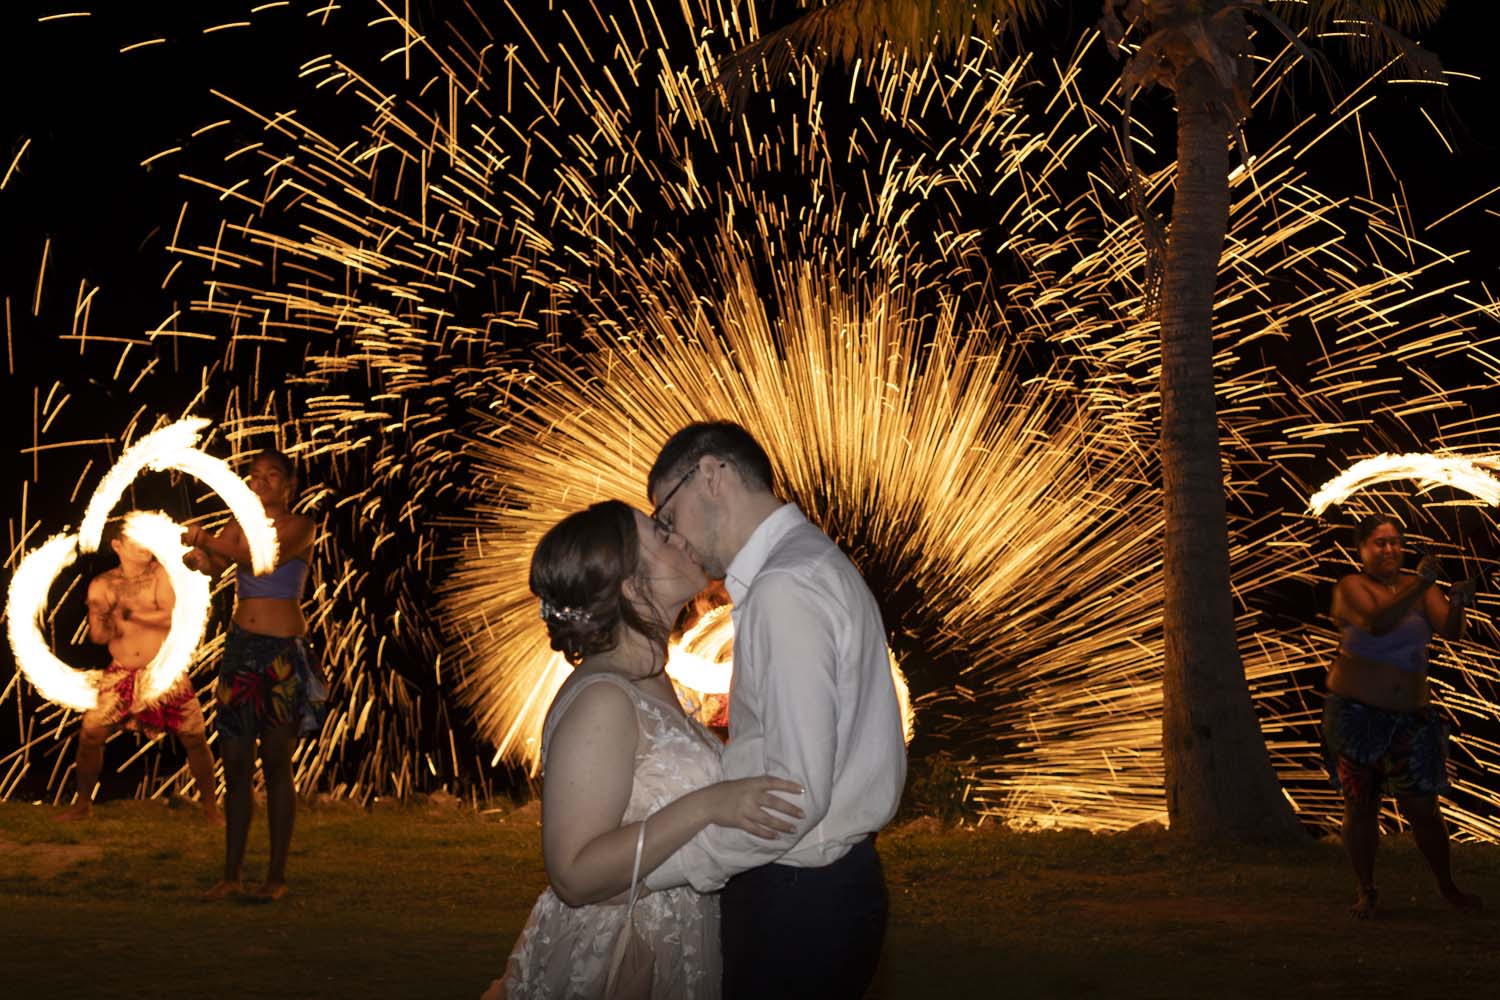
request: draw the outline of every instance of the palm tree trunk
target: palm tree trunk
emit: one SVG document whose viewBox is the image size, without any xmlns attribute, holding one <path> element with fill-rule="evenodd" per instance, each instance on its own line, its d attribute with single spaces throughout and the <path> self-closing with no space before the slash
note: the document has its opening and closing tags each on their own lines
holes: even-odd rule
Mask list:
<svg viewBox="0 0 1500 1000">
<path fill-rule="evenodd" d="M 1228 192 L 1228 131 L 1223 114 L 1210 104 L 1218 89 L 1203 63 L 1193 63 L 1180 74 L 1178 84 L 1178 173 L 1161 300 L 1162 459 L 1166 530 L 1164 631 L 1163 744 L 1168 809 L 1172 829 L 1194 839 L 1282 837 L 1301 829 L 1271 767 L 1237 650 L 1230 585 L 1225 496 L 1220 459 L 1213 369 L 1212 308 L 1227 220 Z"/>
</svg>

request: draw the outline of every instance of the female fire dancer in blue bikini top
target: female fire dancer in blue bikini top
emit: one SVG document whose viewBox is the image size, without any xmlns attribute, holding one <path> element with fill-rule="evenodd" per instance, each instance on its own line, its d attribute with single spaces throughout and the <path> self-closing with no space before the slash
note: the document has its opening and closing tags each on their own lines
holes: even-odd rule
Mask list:
<svg viewBox="0 0 1500 1000">
<path fill-rule="evenodd" d="M 1436 795 L 1448 787 L 1446 768 L 1449 725 L 1429 702 L 1427 646 L 1433 633 L 1457 639 L 1464 630 L 1464 610 L 1473 603 L 1478 580 L 1456 584 L 1444 595 L 1434 584 L 1438 568 L 1431 556 L 1422 558 L 1415 574 L 1402 574 L 1403 536 L 1399 522 L 1387 515 L 1372 515 L 1356 526 L 1355 534 L 1362 571 L 1340 579 L 1333 596 L 1332 616 L 1342 629 L 1342 645 L 1330 673 L 1324 711 L 1324 752 L 1330 778 L 1343 795 L 1342 839 L 1356 874 L 1359 895 L 1350 912 L 1359 919 L 1373 916 L 1378 900 L 1372 872 L 1379 838 L 1378 815 L 1383 788 L 1393 792 L 1444 897 L 1457 908 L 1479 908 L 1480 898 L 1461 892 L 1451 878 L 1448 836 Z"/>
<path fill-rule="evenodd" d="M 237 602 L 216 687 L 216 726 L 225 779 L 226 854 L 223 878 L 203 895 L 208 900 L 240 893 L 246 844 L 251 822 L 253 774 L 258 742 L 266 793 L 270 854 L 265 882 L 250 895 L 264 901 L 279 899 L 286 891 L 285 870 L 296 810 L 292 763 L 299 736 L 320 730 L 327 687 L 311 661 L 305 641 L 306 623 L 299 603 L 316 530 L 310 518 L 289 510 L 297 486 L 290 460 L 280 452 L 267 450 L 253 457 L 247 481 L 274 523 L 279 545 L 278 563 L 273 572 L 258 578 L 251 573 L 249 548 L 241 525 L 232 521 L 218 536 L 193 526 L 184 534 L 183 543 L 194 547 L 185 559 L 189 567 L 216 574 L 232 563 L 237 566 Z"/>
</svg>

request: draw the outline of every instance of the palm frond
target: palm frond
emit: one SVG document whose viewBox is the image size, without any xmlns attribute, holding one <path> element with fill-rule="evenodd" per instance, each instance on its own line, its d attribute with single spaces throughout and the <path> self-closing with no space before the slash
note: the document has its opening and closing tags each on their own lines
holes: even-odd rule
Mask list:
<svg viewBox="0 0 1500 1000">
<path fill-rule="evenodd" d="M 1376 19 L 1392 29 L 1403 32 L 1411 32 L 1432 26 L 1445 12 L 1448 0 L 1271 0 L 1271 4 L 1290 23 L 1326 23 L 1337 18 L 1348 16 L 1350 7 L 1362 8 L 1363 15 Z"/>
<path fill-rule="evenodd" d="M 961 50 L 972 36 L 988 37 L 1005 28 L 1037 22 L 1048 9 L 1056 10 L 1055 0 L 832 0 L 808 12 L 784 27 L 768 34 L 720 62 L 718 84 L 723 102 L 734 108 L 742 107 L 749 94 L 788 73 L 806 56 L 820 63 L 852 66 L 860 60 L 869 61 L 884 48 L 909 51 L 921 58 L 929 53 L 946 54 Z"/>
<path fill-rule="evenodd" d="M 1323 38 L 1340 41 L 1347 47 L 1354 62 L 1361 67 L 1375 69 L 1397 59 L 1404 72 L 1421 79 L 1439 79 L 1442 65 L 1434 54 L 1422 48 L 1406 35 L 1433 25 L 1446 11 L 1446 0 L 1269 0 L 1265 6 L 1295 28 L 1305 28 Z"/>
</svg>

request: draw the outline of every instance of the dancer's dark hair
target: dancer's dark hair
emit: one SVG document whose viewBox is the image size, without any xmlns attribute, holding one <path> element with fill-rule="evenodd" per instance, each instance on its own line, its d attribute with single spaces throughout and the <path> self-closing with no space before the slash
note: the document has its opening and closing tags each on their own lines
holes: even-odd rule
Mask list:
<svg viewBox="0 0 1500 1000">
<path fill-rule="evenodd" d="M 1384 525 L 1390 525 L 1394 527 L 1399 535 L 1404 535 L 1403 526 L 1399 520 L 1392 515 L 1380 513 L 1365 516 L 1353 528 L 1355 545 L 1359 546 L 1369 539 L 1378 528 Z"/>
</svg>

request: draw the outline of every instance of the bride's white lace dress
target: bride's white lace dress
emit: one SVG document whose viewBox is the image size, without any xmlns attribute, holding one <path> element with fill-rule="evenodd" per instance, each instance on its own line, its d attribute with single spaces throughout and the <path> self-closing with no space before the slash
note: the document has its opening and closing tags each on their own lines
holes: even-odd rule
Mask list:
<svg viewBox="0 0 1500 1000">
<path fill-rule="evenodd" d="M 507 1000 L 523 998 L 599 998 L 602 994 L 612 948 L 624 925 L 625 905 L 590 905 L 574 908 L 563 903 L 549 887 L 539 897 L 508 961 L 504 979 Z M 621 825 L 637 822 L 677 798 L 720 779 L 720 744 L 708 731 L 681 711 L 642 693 L 629 681 L 611 674 L 598 674 L 582 679 L 551 707 L 543 735 L 543 769 L 552 732 L 580 691 L 594 683 L 612 683 L 628 693 L 636 707 L 640 730 L 636 753 L 633 789 Z M 720 995 L 719 905 L 717 895 L 702 895 L 687 886 L 648 894 L 636 902 L 634 921 L 641 934 L 653 944 L 655 958 L 653 996 L 657 1000 L 716 1000 Z"/>
</svg>

